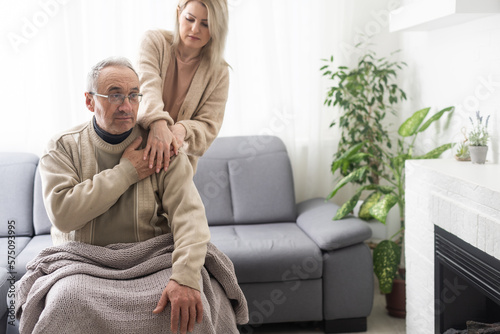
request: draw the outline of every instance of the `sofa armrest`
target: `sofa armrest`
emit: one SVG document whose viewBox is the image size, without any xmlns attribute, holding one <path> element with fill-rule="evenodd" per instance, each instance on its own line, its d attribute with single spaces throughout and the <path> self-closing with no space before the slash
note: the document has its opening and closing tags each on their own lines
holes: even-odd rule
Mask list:
<svg viewBox="0 0 500 334">
<path fill-rule="evenodd" d="M 372 232 L 367 223 L 360 219 L 353 216 L 348 216 L 341 220 L 333 221 L 332 219 L 340 207 L 330 202 L 326 202 L 324 198 L 315 198 L 299 203 L 297 206 L 298 213 L 297 224 L 322 250 L 329 251 L 342 248 L 362 242 L 370 238 L 372 234 Z"/>
<path fill-rule="evenodd" d="M 4 316 L 7 312 L 8 310 L 7 299 L 8 291 L 10 287 L 9 274 L 7 269 L 3 267 L 0 267 L 0 318 L 4 318 Z M 6 324 L 0 324 L 0 325 L 4 326 Z M 2 329 L 0 329 L 0 332 L 2 332 Z"/>
</svg>

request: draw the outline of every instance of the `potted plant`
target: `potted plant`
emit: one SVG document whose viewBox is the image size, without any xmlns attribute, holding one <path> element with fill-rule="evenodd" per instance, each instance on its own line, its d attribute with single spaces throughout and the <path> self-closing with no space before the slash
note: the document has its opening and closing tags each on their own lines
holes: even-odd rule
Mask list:
<svg viewBox="0 0 500 334">
<path fill-rule="evenodd" d="M 380 164 L 383 156 L 382 148 L 391 148 L 392 143 L 389 138 L 388 132 L 384 126 L 387 113 L 395 114 L 395 105 L 400 101 L 406 99 L 406 93 L 397 86 L 397 75 L 399 70 L 406 65 L 404 62 L 392 61 L 386 58 L 378 58 L 375 52 L 368 50 L 361 56 L 356 65 L 352 69 L 342 65 L 335 69 L 331 68 L 334 58 L 322 60 L 328 63 L 320 69 L 327 78 L 333 81 L 333 85 L 328 90 L 323 104 L 341 109 L 338 122 L 332 121 L 330 128 L 338 124 L 341 137 L 338 146 L 338 150 L 334 157 L 332 165 L 352 147 L 364 142 L 360 149 L 365 154 L 358 160 L 351 160 L 340 166 L 340 173 L 344 176 L 359 168 L 363 165 L 371 166 L 370 173 L 366 173 L 355 182 L 361 184 L 368 183 L 379 184 L 380 175 L 384 174 L 384 166 Z"/>
<path fill-rule="evenodd" d="M 469 147 L 471 162 L 477 164 L 484 164 L 486 160 L 486 157 L 488 149 L 487 143 L 489 136 L 487 129 L 489 118 L 490 116 L 487 117 L 484 126 L 483 123 L 483 118 L 480 114 L 480 111 L 476 111 L 476 121 L 475 123 L 471 117 L 469 117 L 473 128 L 469 135 L 468 142 L 469 140 Z"/>
<path fill-rule="evenodd" d="M 455 157 L 456 160 L 461 161 L 470 161 L 470 153 L 469 148 L 468 139 L 466 135 L 465 129 L 463 129 L 463 133 L 465 138 L 463 142 L 460 142 L 456 150 Z"/>
<path fill-rule="evenodd" d="M 405 220 L 405 161 L 409 159 L 430 159 L 437 158 L 445 151 L 453 147 L 452 143 L 445 144 L 423 155 L 418 156 L 414 154 L 414 147 L 418 134 L 428 129 L 431 124 L 441 118 L 444 114 L 453 112 L 454 107 L 448 107 L 437 112 L 424 122 L 429 112 L 430 108 L 419 110 L 401 124 L 398 131 L 396 150 L 393 150 L 386 146 L 379 146 L 377 150 L 383 152 L 378 161 L 389 172 L 381 173 L 365 161 L 371 161 L 366 157 L 371 154 L 362 149 L 367 145 L 365 141 L 352 146 L 335 161 L 332 167 L 333 174 L 342 166 L 356 162 L 360 162 L 353 171 L 339 181 L 327 199 L 332 198 L 341 188 L 350 183 L 357 183 L 364 178 L 367 173 L 376 173 L 384 180 L 384 184 L 369 184 L 361 185 L 352 197 L 340 207 L 333 220 L 341 219 L 352 211 L 363 192 L 370 192 L 360 209 L 360 217 L 368 218 L 372 217 L 385 224 L 388 213 L 393 206 L 398 205 L 400 214 L 400 230 L 390 238 L 382 241 L 374 248 L 373 255 L 374 271 L 379 280 L 380 291 L 385 294 L 390 293 L 401 262 L 401 256 L 404 238 Z"/>
</svg>

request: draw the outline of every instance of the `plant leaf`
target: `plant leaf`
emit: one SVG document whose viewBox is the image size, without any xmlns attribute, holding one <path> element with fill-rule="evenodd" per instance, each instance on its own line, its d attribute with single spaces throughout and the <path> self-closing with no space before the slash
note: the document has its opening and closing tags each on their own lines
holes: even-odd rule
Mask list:
<svg viewBox="0 0 500 334">
<path fill-rule="evenodd" d="M 392 290 L 393 281 L 396 275 L 401 259 L 401 247 L 394 242 L 389 240 L 384 240 L 377 245 L 373 252 L 373 260 L 374 272 L 378 279 L 380 291 L 385 294 L 390 293 Z"/>
<path fill-rule="evenodd" d="M 391 208 L 398 202 L 398 198 L 395 196 L 391 194 L 386 194 L 382 200 L 381 200 L 370 209 L 370 214 L 376 219 L 384 224 L 386 224 L 386 218 Z"/>
<path fill-rule="evenodd" d="M 368 166 L 364 166 L 364 167 L 358 169 L 352 172 L 341 180 L 338 183 L 335 188 L 332 192 L 327 198 L 327 199 L 331 199 L 337 192 L 340 189 L 345 185 L 350 182 L 359 180 L 363 178 L 369 167 Z"/>
<path fill-rule="evenodd" d="M 418 131 L 421 132 L 425 131 L 430 125 L 433 122 L 438 120 L 442 117 L 445 112 L 453 112 L 455 108 L 456 107 L 451 106 L 446 108 L 445 108 L 435 114 L 425 122 L 422 126 Z"/>
<path fill-rule="evenodd" d="M 356 145 L 355 145 L 341 155 L 332 165 L 332 173 L 334 173 L 339 167 L 343 165 L 346 159 L 348 159 L 354 155 L 363 147 L 364 143 L 365 142 L 362 142 Z"/>
<path fill-rule="evenodd" d="M 417 111 L 404 122 L 403 123 L 400 127 L 398 131 L 399 134 L 404 137 L 408 137 L 411 136 L 416 133 L 417 130 L 427 115 L 430 109 L 429 107 Z"/>
<path fill-rule="evenodd" d="M 413 159 L 435 159 L 439 158 L 441 154 L 447 150 L 452 148 L 455 145 L 452 143 L 447 143 L 449 144 L 445 144 L 439 147 L 434 149 L 427 153 L 422 156 L 417 157 L 413 157 Z"/>
<path fill-rule="evenodd" d="M 336 215 L 334 216 L 333 220 L 338 220 L 343 218 L 353 210 L 359 200 L 361 193 L 365 190 L 375 190 L 379 187 L 378 186 L 373 184 L 368 184 L 370 185 L 365 185 L 358 188 L 354 196 L 340 207 L 337 211 Z"/>
<path fill-rule="evenodd" d="M 336 214 L 333 218 L 333 220 L 338 220 L 343 218 L 351 212 L 354 208 L 359 200 L 362 191 L 358 191 L 353 197 L 346 202 L 337 210 Z"/>
<path fill-rule="evenodd" d="M 364 201 L 360 208 L 358 216 L 362 219 L 367 220 L 369 220 L 373 218 L 370 212 L 371 207 L 375 205 L 378 202 L 382 195 L 380 192 L 376 191 L 369 195 Z"/>
<path fill-rule="evenodd" d="M 379 192 L 384 193 L 382 194 L 387 194 L 391 193 L 394 189 L 394 187 L 390 186 L 378 186 L 377 188 Z"/>
</svg>

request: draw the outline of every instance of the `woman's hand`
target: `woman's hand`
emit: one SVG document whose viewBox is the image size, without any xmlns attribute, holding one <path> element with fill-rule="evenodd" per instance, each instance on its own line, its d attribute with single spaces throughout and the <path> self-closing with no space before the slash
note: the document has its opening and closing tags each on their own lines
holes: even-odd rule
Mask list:
<svg viewBox="0 0 500 334">
<path fill-rule="evenodd" d="M 169 128 L 171 132 L 174 136 L 177 141 L 178 147 L 180 148 L 183 146 L 186 135 L 186 131 L 185 127 L 181 124 L 178 123 L 171 126 Z"/>
<path fill-rule="evenodd" d="M 147 160 L 149 155 L 149 168 L 153 168 L 156 160 L 156 171 L 158 174 L 163 166 L 165 172 L 169 165 L 171 155 L 177 155 L 179 146 L 176 138 L 169 128 L 166 121 L 162 120 L 158 120 L 158 121 L 151 123 L 146 147 L 144 148 L 143 160 Z"/>
</svg>

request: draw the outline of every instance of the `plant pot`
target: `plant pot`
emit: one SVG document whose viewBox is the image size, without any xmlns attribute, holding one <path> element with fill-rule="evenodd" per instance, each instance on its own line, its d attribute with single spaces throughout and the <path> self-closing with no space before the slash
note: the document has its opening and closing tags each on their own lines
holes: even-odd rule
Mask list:
<svg viewBox="0 0 500 334">
<path fill-rule="evenodd" d="M 389 315 L 394 317 L 401 318 L 406 318 L 406 291 L 405 280 L 399 278 L 394 280 L 393 285 L 392 292 L 386 295 L 386 308 Z"/>
<path fill-rule="evenodd" d="M 486 160 L 487 150 L 488 152 L 488 146 L 469 146 L 470 155 L 471 159 L 471 162 L 475 164 L 484 164 Z"/>
</svg>

